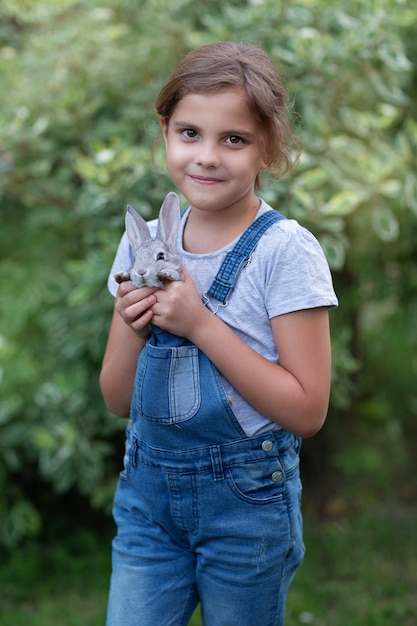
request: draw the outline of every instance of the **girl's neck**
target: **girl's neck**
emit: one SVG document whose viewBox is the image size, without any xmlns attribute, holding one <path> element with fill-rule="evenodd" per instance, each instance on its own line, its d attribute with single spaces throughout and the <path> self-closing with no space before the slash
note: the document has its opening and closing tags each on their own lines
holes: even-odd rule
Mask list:
<svg viewBox="0 0 417 626">
<path fill-rule="evenodd" d="M 256 197 L 247 209 L 238 213 L 232 214 L 226 211 L 212 212 L 207 212 L 201 211 L 191 208 L 187 221 L 184 228 L 183 239 L 183 248 L 188 252 L 196 254 L 207 254 L 223 248 L 233 241 L 249 227 L 256 217 L 260 206 L 260 200 Z"/>
</svg>

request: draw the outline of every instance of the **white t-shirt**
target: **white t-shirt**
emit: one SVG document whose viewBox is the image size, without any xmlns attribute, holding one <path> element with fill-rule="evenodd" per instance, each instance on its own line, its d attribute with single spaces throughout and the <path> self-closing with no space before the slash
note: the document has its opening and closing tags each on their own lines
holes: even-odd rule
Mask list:
<svg viewBox="0 0 417 626">
<path fill-rule="evenodd" d="M 319 307 L 335 307 L 338 303 L 333 287 L 328 263 L 316 238 L 294 220 L 281 220 L 271 226 L 262 237 L 251 256 L 250 262 L 242 270 L 225 306 L 219 305 L 218 300 L 210 299 L 207 304 L 208 308 L 217 314 L 242 340 L 267 359 L 273 362 L 279 361 L 269 319 L 276 316 L 300 310 Z M 227 252 L 233 248 L 238 238 L 222 249 L 206 254 L 191 254 L 182 248 L 182 234 L 188 211 L 183 216 L 177 247 L 185 267 L 202 298 L 209 289 Z M 279 429 L 278 425 L 259 413 L 238 394 L 225 378 L 221 376 L 225 391 L 236 417 L 247 436 L 254 436 L 271 429 Z M 129 271 L 134 261 L 133 250 L 124 232 L 108 280 L 108 287 L 112 295 L 116 295 L 118 285 L 114 279 L 114 274 L 119 271 Z M 272 208 L 262 201 L 257 216 Z M 152 234 L 156 234 L 157 219 L 148 223 Z"/>
</svg>

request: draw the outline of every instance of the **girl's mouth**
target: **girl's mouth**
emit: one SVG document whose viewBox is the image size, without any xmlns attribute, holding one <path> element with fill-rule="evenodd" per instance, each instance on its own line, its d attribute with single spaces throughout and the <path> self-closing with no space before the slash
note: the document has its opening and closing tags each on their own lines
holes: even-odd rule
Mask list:
<svg viewBox="0 0 417 626">
<path fill-rule="evenodd" d="M 214 185 L 222 182 L 222 180 L 217 178 L 201 176 L 197 175 L 190 175 L 190 178 L 194 181 L 199 184 L 206 185 Z"/>
</svg>

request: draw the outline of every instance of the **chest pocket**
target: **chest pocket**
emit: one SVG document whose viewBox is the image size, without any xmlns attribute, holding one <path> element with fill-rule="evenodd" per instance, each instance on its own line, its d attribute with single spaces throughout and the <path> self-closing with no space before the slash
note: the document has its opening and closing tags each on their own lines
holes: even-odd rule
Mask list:
<svg viewBox="0 0 417 626">
<path fill-rule="evenodd" d="M 148 343 L 142 351 L 137 372 L 134 401 L 138 410 L 146 419 L 160 423 L 173 424 L 189 420 L 196 414 L 200 406 L 201 400 L 198 348 L 193 345 L 186 345 L 174 347 L 155 346 Z"/>
</svg>

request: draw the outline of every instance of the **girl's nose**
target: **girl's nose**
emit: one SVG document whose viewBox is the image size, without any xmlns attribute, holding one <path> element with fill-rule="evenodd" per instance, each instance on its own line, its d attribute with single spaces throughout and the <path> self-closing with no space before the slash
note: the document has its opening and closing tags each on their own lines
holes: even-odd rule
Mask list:
<svg viewBox="0 0 417 626">
<path fill-rule="evenodd" d="M 218 152 L 215 146 L 211 143 L 201 143 L 198 150 L 196 157 L 196 163 L 204 167 L 215 167 L 219 165 L 219 157 Z"/>
</svg>

